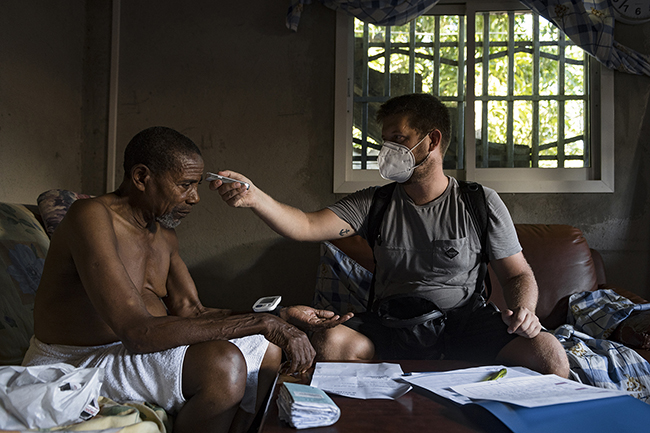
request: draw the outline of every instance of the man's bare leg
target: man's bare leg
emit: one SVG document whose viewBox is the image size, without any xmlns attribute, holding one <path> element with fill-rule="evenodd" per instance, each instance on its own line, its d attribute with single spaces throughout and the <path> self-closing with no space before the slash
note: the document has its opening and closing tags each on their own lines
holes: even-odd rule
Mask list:
<svg viewBox="0 0 650 433">
<path fill-rule="evenodd" d="M 364 335 L 346 326 L 339 325 L 333 328 L 325 329 L 317 331 L 313 334 L 311 341 L 317 353 L 316 360 L 321 361 L 340 361 L 369 360 L 373 359 L 375 352 L 374 345 L 370 339 Z"/>
<path fill-rule="evenodd" d="M 547 332 L 541 332 L 535 338 L 531 339 L 523 337 L 518 337 L 503 347 L 497 356 L 496 362 L 508 365 L 521 365 L 544 374 L 555 374 L 562 377 L 568 377 L 570 371 L 568 358 L 563 347 L 554 335 Z"/>
<path fill-rule="evenodd" d="M 187 350 L 183 366 L 183 393 L 187 402 L 175 417 L 174 428 L 174 433 L 195 432 L 228 432 L 236 412 L 243 397 L 245 390 L 247 371 L 245 359 L 237 347 L 228 341 L 210 341 L 189 346 Z"/>
<path fill-rule="evenodd" d="M 276 345 L 269 343 L 268 347 L 261 364 L 258 379 L 257 396 L 255 409 L 255 413 L 251 414 L 244 411 L 240 408 L 237 411 L 231 425 L 230 433 L 235 433 L 244 432 L 248 430 L 261 406 L 264 402 L 264 398 L 269 392 L 278 373 L 282 358 L 282 350 Z"/>
</svg>

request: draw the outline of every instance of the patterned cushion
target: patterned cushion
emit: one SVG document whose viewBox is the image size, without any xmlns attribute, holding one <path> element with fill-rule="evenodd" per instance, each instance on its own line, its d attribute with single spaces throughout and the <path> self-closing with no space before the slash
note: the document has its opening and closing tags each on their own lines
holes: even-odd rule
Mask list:
<svg viewBox="0 0 650 433">
<path fill-rule="evenodd" d="M 22 205 L 0 203 L 0 365 L 20 364 L 33 332 L 33 306 L 35 294 L 41 277 L 44 261 L 49 245 L 49 239 L 42 227 L 31 212 Z"/>
<path fill-rule="evenodd" d="M 78 199 L 92 198 L 92 196 L 84 194 L 80 194 L 69 190 L 53 189 L 40 194 L 37 199 L 38 207 L 48 234 L 51 237 L 68 210 L 71 204 Z"/>
<path fill-rule="evenodd" d="M 312 303 L 314 307 L 333 311 L 338 314 L 344 314 L 348 312 L 360 313 L 366 310 L 370 285 L 373 274 L 363 267 L 330 242 L 322 242 L 321 247 L 321 254 L 314 299 Z"/>
</svg>

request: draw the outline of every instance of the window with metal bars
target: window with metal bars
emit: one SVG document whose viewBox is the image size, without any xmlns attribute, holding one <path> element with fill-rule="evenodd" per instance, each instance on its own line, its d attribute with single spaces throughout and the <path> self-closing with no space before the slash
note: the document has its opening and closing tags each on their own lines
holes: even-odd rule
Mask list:
<svg viewBox="0 0 650 433">
<path fill-rule="evenodd" d="M 529 11 L 496 11 L 474 10 L 470 7 L 462 12 L 422 16 L 403 26 L 381 27 L 355 20 L 347 26 L 347 53 L 345 70 L 347 96 L 337 98 L 345 101 L 347 123 L 341 122 L 343 102 L 339 104 L 336 138 L 335 165 L 345 163 L 345 167 L 335 167 L 335 192 L 350 192 L 356 188 L 382 182 L 377 173 L 377 156 L 382 143 L 381 128 L 375 121 L 375 114 L 381 103 L 394 96 L 416 92 L 434 93 L 448 106 L 452 114 L 453 134 L 444 162 L 445 170 L 459 178 L 479 181 L 502 192 L 613 192 L 613 126 L 602 114 L 613 108 L 613 95 L 609 89 L 602 91 L 604 79 L 611 85 L 611 75 L 544 18 Z M 338 40 L 338 51 L 344 45 Z M 348 154 L 342 157 L 343 147 Z"/>
<path fill-rule="evenodd" d="M 476 15 L 476 84 L 475 88 L 476 120 L 477 167 L 515 167 L 576 168 L 589 166 L 588 71 L 588 55 L 573 43 L 552 24 L 532 13 L 481 13 Z"/>
<path fill-rule="evenodd" d="M 404 26 L 380 27 L 365 23 L 355 19 L 354 36 L 354 122 L 353 130 L 354 146 L 353 169 L 377 169 L 376 161 L 381 144 L 381 126 L 375 122 L 375 115 L 380 105 L 391 97 L 409 93 L 431 93 L 439 96 L 454 113 L 454 134 L 445 161 L 446 168 L 457 168 L 459 147 L 458 142 L 463 138 L 456 135 L 463 123 L 464 89 L 465 21 L 463 16 L 423 16 Z"/>
</svg>

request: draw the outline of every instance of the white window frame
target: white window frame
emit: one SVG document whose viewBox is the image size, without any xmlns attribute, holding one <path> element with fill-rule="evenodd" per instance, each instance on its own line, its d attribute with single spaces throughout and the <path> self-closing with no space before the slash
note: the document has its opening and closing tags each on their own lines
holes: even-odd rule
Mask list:
<svg viewBox="0 0 650 433">
<path fill-rule="evenodd" d="M 474 122 L 465 121 L 464 170 L 445 170 L 446 174 L 460 179 L 476 181 L 501 193 L 614 193 L 614 73 L 595 60 L 591 59 L 592 80 L 598 80 L 600 85 L 592 87 L 592 107 L 596 108 L 591 123 L 600 127 L 592 126 L 591 167 L 587 168 L 475 168 L 476 147 L 474 129 Z M 334 151 L 333 193 L 349 193 L 374 185 L 382 185 L 389 182 L 380 177 L 377 169 L 352 170 L 353 82 L 353 35 L 351 31 L 354 18 L 343 12 L 337 12 L 336 40 Z M 517 1 L 470 1 L 450 1 L 458 4 L 444 5 L 437 4 L 432 10 L 437 13 L 474 15 L 478 11 L 517 9 L 526 9 Z M 466 119 L 474 119 L 474 91 L 466 93 Z M 474 34 L 475 19 L 467 19 L 468 34 Z M 467 89 L 474 89 L 474 74 L 467 74 Z M 468 38 L 467 53 L 474 53 L 475 40 Z M 468 55 L 466 60 L 468 71 L 473 68 L 474 56 Z"/>
</svg>

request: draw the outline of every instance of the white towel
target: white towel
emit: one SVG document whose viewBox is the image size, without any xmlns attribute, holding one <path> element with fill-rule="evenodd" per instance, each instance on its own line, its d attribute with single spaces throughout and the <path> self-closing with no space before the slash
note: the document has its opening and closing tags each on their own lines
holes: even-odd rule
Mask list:
<svg viewBox="0 0 650 433">
<path fill-rule="evenodd" d="M 262 361 L 268 347 L 269 342 L 261 335 L 254 335 L 231 340 L 228 340 L 237 346 L 245 357 L 247 368 L 247 373 L 246 390 L 240 406 L 243 410 L 250 413 L 254 413 L 256 401 L 259 371 Z"/>
<path fill-rule="evenodd" d="M 98 346 L 73 346 L 44 344 L 34 337 L 23 361 L 23 365 L 40 365 L 64 362 L 80 368 L 90 368 L 101 367 L 105 369 L 105 376 L 101 394 L 118 402 L 137 401 L 144 401 L 158 405 L 173 414 L 177 413 L 185 402 L 182 391 L 182 370 L 184 357 L 188 346 L 181 346 L 163 351 L 143 354 L 135 354 L 128 352 L 120 342 Z M 247 376 L 246 391 L 240 406 L 245 412 L 254 413 L 259 369 L 269 343 L 261 334 L 236 339 L 230 341 L 240 349 L 246 360 L 247 366 Z"/>
</svg>

